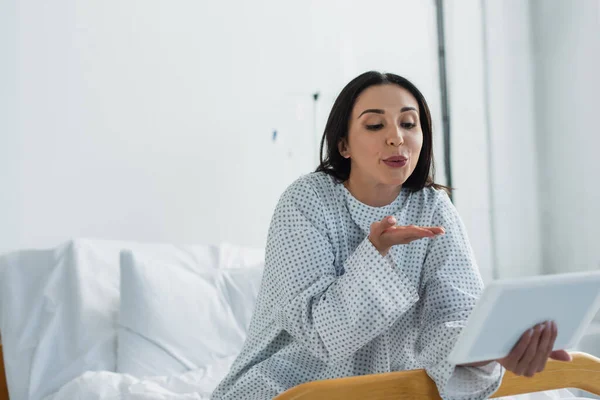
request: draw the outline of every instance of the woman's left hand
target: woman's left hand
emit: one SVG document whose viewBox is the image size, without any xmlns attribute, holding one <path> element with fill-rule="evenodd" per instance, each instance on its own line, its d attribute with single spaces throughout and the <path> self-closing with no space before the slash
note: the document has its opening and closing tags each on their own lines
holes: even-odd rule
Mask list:
<svg viewBox="0 0 600 400">
<path fill-rule="evenodd" d="M 509 371 L 513 372 L 516 375 L 523 375 L 527 377 L 532 377 L 537 373 L 543 371 L 549 358 L 561 361 L 571 361 L 572 359 L 568 352 L 561 350 L 552 351 L 558 333 L 556 323 L 552 321 L 546 321 L 525 332 L 508 356 L 497 361 Z"/>
<path fill-rule="evenodd" d="M 552 351 L 557 335 L 557 328 L 556 323 L 549 321 L 537 325 L 523 334 L 508 356 L 501 359 L 467 364 L 462 366 L 472 366 L 476 367 L 485 365 L 492 361 L 496 361 L 513 373 L 520 376 L 532 377 L 545 369 L 546 363 L 549 358 L 561 361 L 571 361 L 572 359 L 568 352 L 561 350 Z"/>
</svg>

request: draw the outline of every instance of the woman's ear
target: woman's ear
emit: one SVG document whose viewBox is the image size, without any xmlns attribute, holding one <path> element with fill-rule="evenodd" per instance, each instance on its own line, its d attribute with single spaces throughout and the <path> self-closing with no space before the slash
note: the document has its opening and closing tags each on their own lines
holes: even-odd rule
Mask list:
<svg viewBox="0 0 600 400">
<path fill-rule="evenodd" d="M 347 144 L 346 138 L 342 138 L 338 143 L 338 150 L 339 152 L 342 156 L 343 157 L 347 159 L 350 158 L 350 154 L 347 147 L 348 147 Z"/>
</svg>

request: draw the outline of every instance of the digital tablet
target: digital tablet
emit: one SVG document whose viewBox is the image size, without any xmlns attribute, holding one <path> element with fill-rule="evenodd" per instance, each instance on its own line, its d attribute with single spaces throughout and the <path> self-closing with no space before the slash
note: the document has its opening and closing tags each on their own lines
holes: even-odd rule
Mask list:
<svg viewBox="0 0 600 400">
<path fill-rule="evenodd" d="M 460 335 L 448 359 L 450 363 L 457 365 L 468 363 L 499 359 L 507 356 L 525 331 L 544 321 L 556 321 L 558 333 L 553 350 L 563 349 L 568 350 L 574 348 L 583 335 L 585 330 L 600 308 L 600 271 L 592 272 L 548 275 L 506 280 L 493 281 L 485 288 Z"/>
</svg>

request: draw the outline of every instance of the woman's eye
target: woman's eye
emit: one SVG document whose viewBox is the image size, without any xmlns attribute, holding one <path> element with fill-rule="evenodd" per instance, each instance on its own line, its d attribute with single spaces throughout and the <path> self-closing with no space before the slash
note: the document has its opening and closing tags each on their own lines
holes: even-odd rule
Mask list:
<svg viewBox="0 0 600 400">
<path fill-rule="evenodd" d="M 373 125 L 366 125 L 367 129 L 370 130 L 378 130 L 382 128 L 383 126 L 383 124 L 377 124 Z"/>
<path fill-rule="evenodd" d="M 402 124 L 401 122 L 401 127 L 405 129 L 411 129 L 417 126 L 416 125 L 416 124 L 409 122 L 403 122 Z"/>
</svg>

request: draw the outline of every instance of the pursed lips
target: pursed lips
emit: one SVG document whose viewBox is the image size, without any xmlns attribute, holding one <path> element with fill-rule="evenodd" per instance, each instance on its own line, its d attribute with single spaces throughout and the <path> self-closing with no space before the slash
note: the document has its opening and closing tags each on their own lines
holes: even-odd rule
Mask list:
<svg viewBox="0 0 600 400">
<path fill-rule="evenodd" d="M 394 156 L 383 159 L 383 161 L 392 162 L 398 162 L 407 161 L 407 157 L 403 156 Z"/>
</svg>

